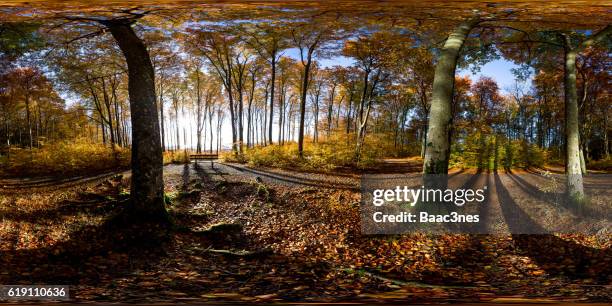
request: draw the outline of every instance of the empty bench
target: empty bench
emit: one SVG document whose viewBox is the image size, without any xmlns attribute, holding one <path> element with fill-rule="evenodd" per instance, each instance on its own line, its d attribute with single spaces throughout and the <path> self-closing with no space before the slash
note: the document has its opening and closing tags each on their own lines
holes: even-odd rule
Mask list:
<svg viewBox="0 0 612 306">
<path fill-rule="evenodd" d="M 189 154 L 190 160 L 195 160 L 197 164 L 198 159 L 199 160 L 210 160 L 211 164 L 211 167 L 214 167 L 214 160 L 218 159 L 218 154 L 208 153 L 200 153 L 196 154 Z"/>
</svg>

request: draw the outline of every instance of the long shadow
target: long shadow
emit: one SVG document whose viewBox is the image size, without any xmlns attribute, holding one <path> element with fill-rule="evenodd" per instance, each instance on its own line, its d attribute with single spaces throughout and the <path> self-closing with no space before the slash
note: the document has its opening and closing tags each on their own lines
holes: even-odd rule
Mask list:
<svg viewBox="0 0 612 306">
<path fill-rule="evenodd" d="M 544 192 L 518 175 L 508 172 L 508 177 L 512 179 L 518 187 L 524 191 L 524 192 L 542 202 L 547 203 L 555 207 L 561 208 L 566 210 L 577 216 L 583 217 L 606 218 L 605 212 L 588 205 L 578 208 L 572 206 L 570 202 L 567 201 L 566 196 L 562 193 L 548 193 Z M 561 183 L 563 188 L 565 188 L 565 184 Z"/>
<path fill-rule="evenodd" d="M 197 163 L 193 163 L 193 167 L 196 173 L 200 179 L 204 182 L 210 182 L 214 181 L 212 177 L 213 173 L 207 171 L 207 169 L 211 170 L 215 173 L 213 174 L 220 175 L 222 178 L 224 173 L 220 170 L 218 166 L 215 168 L 210 167 L 205 169 L 201 164 Z"/>
<path fill-rule="evenodd" d="M 447 228 L 452 232 L 470 233 L 464 248 L 448 254 L 438 260 L 439 264 L 445 268 L 453 268 L 472 273 L 488 273 L 483 267 L 491 265 L 495 259 L 489 252 L 485 252 L 486 248 L 483 242 L 487 236 L 480 234 L 486 232 L 486 228 L 482 227 L 487 222 L 482 220 L 479 224 L 469 225 L 462 225 L 455 228 L 451 227 Z M 449 276 L 435 273 L 429 273 L 423 276 L 427 279 L 441 280 L 438 282 L 443 285 L 471 285 L 467 283 L 459 277 L 453 278 Z M 484 175 L 486 175 L 486 184 L 489 185 L 489 174 L 482 174 L 483 170 L 479 169 L 475 174 L 470 175 L 468 179 L 456 189 L 473 189 L 478 180 Z M 485 202 L 479 204 L 478 212 L 481 216 L 487 212 L 489 204 L 489 188 L 485 192 Z"/>
<path fill-rule="evenodd" d="M 508 172 L 508 177 L 512 179 L 519 188 L 529 195 L 541 201 L 546 202 L 555 206 L 564 205 L 566 204 L 559 200 L 562 199 L 562 194 L 556 193 L 546 193 L 519 176 L 511 172 Z M 557 198 L 557 201 L 553 200 Z"/>
<path fill-rule="evenodd" d="M 366 174 L 390 174 L 413 173 L 417 173 L 422 171 L 422 164 L 418 163 L 402 162 L 383 162 L 371 168 L 362 169 L 359 173 Z"/>
<path fill-rule="evenodd" d="M 583 181 L 583 185 L 585 189 L 608 189 L 612 187 L 612 174 L 606 173 L 590 173 L 582 176 L 586 179 L 593 178 L 604 178 L 608 180 L 607 182 L 589 182 Z M 526 169 L 527 172 L 540 178 L 548 180 L 551 180 L 551 178 L 544 175 L 540 172 L 532 169 Z M 556 177 L 565 180 L 565 173 L 557 173 Z"/>
<path fill-rule="evenodd" d="M 553 275 L 562 275 L 572 278 L 591 278 L 596 279 L 600 282 L 609 282 L 612 271 L 612 253 L 609 248 L 603 249 L 592 248 L 567 240 L 562 239 L 551 234 L 527 234 L 531 233 L 546 233 L 547 231 L 539 225 L 515 202 L 510 193 L 503 184 L 499 175 L 494 173 L 495 184 L 503 215 L 509 228 L 512 233 L 526 233 L 524 234 L 513 234 L 512 237 L 516 247 L 517 247 L 536 262 L 544 270 Z"/>
<path fill-rule="evenodd" d="M 491 202 L 491 188 L 486 188 L 484 192 L 484 202 L 477 204 L 479 205 L 478 210 L 478 214 L 480 218 L 479 222 L 475 223 L 472 228 L 472 232 L 480 233 L 481 234 L 485 234 L 490 232 L 488 228 L 490 222 L 489 217 L 492 203 Z M 485 177 L 486 179 L 484 186 L 491 186 L 491 175 L 488 170 Z"/>
<path fill-rule="evenodd" d="M 184 166 L 182 174 L 182 178 L 183 182 L 182 187 L 183 191 L 185 191 L 188 189 L 190 181 L 190 163 L 186 163 Z"/>
<path fill-rule="evenodd" d="M 4 191 L 8 191 L 19 192 L 20 189 L 25 188 L 36 188 L 59 187 L 68 187 L 93 181 L 107 177 L 121 174 L 129 169 L 123 169 L 121 170 L 115 170 L 91 175 L 81 176 L 73 176 L 66 178 L 67 177 L 56 176 L 30 180 L 24 179 L 4 180 L 0 180 L 0 189 L 4 189 Z"/>
<path fill-rule="evenodd" d="M 495 260 L 491 253 L 483 251 L 486 249 L 483 243 L 486 237 L 487 229 L 486 226 L 489 222 L 487 218 L 490 207 L 490 188 L 485 189 L 485 202 L 479 203 L 478 212 L 481 218 L 477 224 L 466 226 L 462 229 L 470 234 L 466 246 L 459 251 L 452 254 L 449 257 L 442 260 L 445 266 L 450 267 L 455 267 L 460 266 L 463 270 L 474 273 L 478 272 L 485 273 L 489 272 L 482 267 L 492 264 Z M 477 181 L 482 175 L 486 175 L 486 179 L 485 186 L 490 186 L 490 173 L 483 174 L 480 168 L 476 174 L 472 175 L 468 181 L 462 185 L 461 189 L 472 189 Z"/>
<path fill-rule="evenodd" d="M 328 182 L 318 180 L 295 176 L 284 174 L 274 174 L 266 172 L 260 170 L 256 170 L 244 167 L 240 167 L 228 164 L 222 164 L 242 173 L 246 172 L 257 175 L 266 177 L 270 179 L 292 184 L 299 185 L 328 188 L 334 189 L 353 190 L 359 190 L 359 188 L 350 185 L 339 183 L 334 183 L 332 184 Z"/>
</svg>

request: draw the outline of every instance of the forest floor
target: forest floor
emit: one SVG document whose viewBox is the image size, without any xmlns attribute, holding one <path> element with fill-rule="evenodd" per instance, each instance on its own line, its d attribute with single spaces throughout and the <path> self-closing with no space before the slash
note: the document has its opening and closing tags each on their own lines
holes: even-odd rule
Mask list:
<svg viewBox="0 0 612 306">
<path fill-rule="evenodd" d="M 109 222 L 111 216 L 121 210 L 129 195 L 129 172 L 59 184 L 38 184 L 17 188 L 7 185 L 0 190 L 0 284 L 69 284 L 73 301 L 120 302 L 202 302 L 206 301 L 257 302 L 424 302 L 608 302 L 612 300 L 612 258 L 610 233 L 600 231 L 592 235 L 565 234 L 561 235 L 424 235 L 367 236 L 361 234 L 359 204 L 361 197 L 359 188 L 360 176 L 349 174 L 307 174 L 275 169 L 254 169 L 238 165 L 202 162 L 195 164 L 165 166 L 164 171 L 166 192 L 175 229 L 148 239 L 142 239 L 142 233 L 153 233 L 155 229 L 121 228 Z M 471 182 L 490 180 L 492 199 L 507 197 L 519 206 L 546 199 L 547 194 L 539 194 L 537 187 L 550 177 L 536 171 L 521 178 L 478 174 Z M 609 188 L 606 183 L 586 176 L 586 188 Z M 610 198 L 610 194 L 604 193 L 598 203 Z"/>
</svg>

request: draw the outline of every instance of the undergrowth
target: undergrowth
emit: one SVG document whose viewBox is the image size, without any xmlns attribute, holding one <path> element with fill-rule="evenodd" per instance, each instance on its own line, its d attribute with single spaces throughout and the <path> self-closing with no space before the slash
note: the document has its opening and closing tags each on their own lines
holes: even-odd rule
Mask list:
<svg viewBox="0 0 612 306">
<path fill-rule="evenodd" d="M 112 148 L 106 145 L 84 141 L 78 141 L 74 142 L 62 142 L 46 145 L 40 148 L 29 149 L 15 148 L 10 148 L 10 154 L 3 156 L 0 168 L 0 173 L 4 176 L 26 177 L 45 176 L 64 176 L 92 174 L 114 169 L 128 168 L 130 163 L 130 150 L 118 147 Z"/>
<path fill-rule="evenodd" d="M 299 156 L 298 147 L 297 143 L 293 142 L 282 145 L 257 146 L 252 148 L 245 148 L 242 154 L 229 152 L 222 155 L 221 158 L 225 161 L 231 162 L 246 163 L 252 166 L 261 167 L 270 167 L 308 171 L 321 172 L 330 172 L 342 168 L 350 168 L 365 169 L 375 166 L 379 160 L 385 156 L 385 151 L 375 138 L 367 139 L 359 159 L 357 161 L 354 141 L 343 136 L 336 136 L 331 139 L 314 143 L 311 141 L 306 141 L 304 145 L 304 149 L 302 157 Z"/>
</svg>

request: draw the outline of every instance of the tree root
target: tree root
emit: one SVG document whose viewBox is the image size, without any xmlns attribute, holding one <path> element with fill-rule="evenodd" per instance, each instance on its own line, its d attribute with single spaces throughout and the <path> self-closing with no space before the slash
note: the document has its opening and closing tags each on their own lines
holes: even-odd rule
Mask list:
<svg viewBox="0 0 612 306">
<path fill-rule="evenodd" d="M 220 254 L 230 257 L 238 257 L 249 258 L 264 257 L 269 255 L 273 252 L 269 249 L 265 249 L 253 251 L 243 250 L 236 250 L 212 249 L 210 248 L 205 250 L 206 252 Z"/>
<path fill-rule="evenodd" d="M 211 226 L 206 230 L 192 231 L 192 233 L 200 235 L 208 235 L 212 234 L 219 235 L 235 235 L 239 234 L 242 230 L 242 225 L 237 223 L 218 223 L 220 224 L 215 224 Z"/>
</svg>

